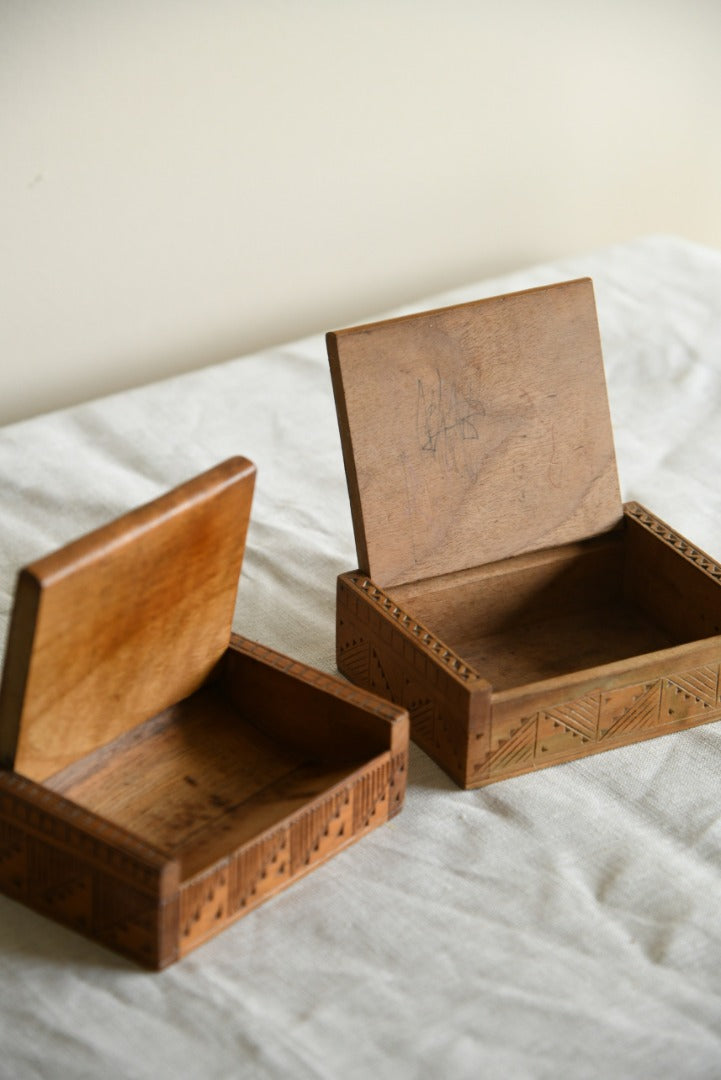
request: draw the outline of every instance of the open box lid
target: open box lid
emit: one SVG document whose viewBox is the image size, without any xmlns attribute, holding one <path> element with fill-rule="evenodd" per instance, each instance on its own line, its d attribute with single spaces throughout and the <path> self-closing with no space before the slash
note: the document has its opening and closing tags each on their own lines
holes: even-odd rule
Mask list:
<svg viewBox="0 0 721 1080">
<path fill-rule="evenodd" d="M 3 766 L 39 782 L 195 691 L 204 682 L 228 646 L 254 486 L 255 466 L 240 456 L 227 461 L 157 499 L 100 528 L 22 570 L 18 580 L 0 692 L 0 759 Z"/>
<path fill-rule="evenodd" d="M 525 552 L 582 539 L 613 527 L 623 516 L 592 283 L 582 279 L 329 333 L 327 341 L 360 568 L 382 588 L 461 570 Z"/>
</svg>

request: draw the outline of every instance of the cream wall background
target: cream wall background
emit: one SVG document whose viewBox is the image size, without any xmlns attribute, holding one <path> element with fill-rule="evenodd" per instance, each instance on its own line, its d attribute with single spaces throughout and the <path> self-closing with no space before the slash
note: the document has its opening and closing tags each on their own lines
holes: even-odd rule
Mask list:
<svg viewBox="0 0 721 1080">
<path fill-rule="evenodd" d="M 655 232 L 671 232 L 721 248 L 721 4 L 714 0 L 504 0 L 362 0 L 237 0 L 0 0 L 0 245 L 0 422 L 6 422 L 355 320 L 423 294 L 537 261 Z"/>
</svg>

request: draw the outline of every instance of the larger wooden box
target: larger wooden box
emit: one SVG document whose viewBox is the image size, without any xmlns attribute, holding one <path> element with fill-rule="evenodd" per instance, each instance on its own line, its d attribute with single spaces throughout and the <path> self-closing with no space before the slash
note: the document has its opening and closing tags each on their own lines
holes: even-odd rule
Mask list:
<svg viewBox="0 0 721 1080">
<path fill-rule="evenodd" d="M 249 461 L 237 457 L 23 570 L 19 575 L 0 697 L 0 890 L 152 968 L 167 965 L 400 810 L 405 789 L 408 725 L 404 710 L 230 632 L 256 471 Z"/>
<path fill-rule="evenodd" d="M 331 333 L 327 340 L 360 568 L 338 578 L 337 657 L 340 670 L 354 682 L 409 708 L 412 737 L 462 786 L 472 787 L 721 717 L 721 567 L 638 504 L 621 505 L 592 284 L 584 279 Z"/>
</svg>

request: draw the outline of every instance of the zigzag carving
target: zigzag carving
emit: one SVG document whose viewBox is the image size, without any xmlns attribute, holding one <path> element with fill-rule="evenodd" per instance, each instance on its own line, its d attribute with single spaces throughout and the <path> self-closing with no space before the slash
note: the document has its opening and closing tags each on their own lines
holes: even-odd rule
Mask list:
<svg viewBox="0 0 721 1080">
<path fill-rule="evenodd" d="M 660 722 L 673 723 L 702 715 L 712 710 L 715 703 L 710 703 L 702 697 L 696 694 L 688 683 L 682 683 L 678 678 L 674 680 L 667 679 L 663 681 L 662 698 L 662 703 L 660 711 Z"/>
<path fill-rule="evenodd" d="M 657 535 L 666 543 L 681 555 L 715 580 L 721 583 L 721 566 L 712 560 L 706 553 L 695 548 L 687 541 L 675 533 L 663 522 L 636 502 L 626 504 L 625 511 L 647 529 Z"/>
<path fill-rule="evenodd" d="M 480 678 L 478 673 L 470 667 L 455 653 L 429 631 L 426 627 L 400 608 L 393 599 L 380 589 L 369 579 L 361 575 L 353 575 L 351 581 L 359 588 L 387 614 L 393 618 L 405 629 L 417 637 L 421 643 L 434 653 L 437 659 L 449 667 L 456 675 L 465 680 Z"/>
<path fill-rule="evenodd" d="M 289 830 L 285 827 L 278 830 L 267 837 L 239 851 L 230 861 L 228 872 L 229 881 L 228 896 L 228 912 L 232 914 L 254 903 L 259 893 L 269 892 L 282 880 L 289 880 L 290 874 Z"/>
<path fill-rule="evenodd" d="M 611 718 L 611 725 L 606 730 L 604 738 L 609 739 L 626 733 L 631 730 L 642 730 L 659 725 L 660 701 L 660 680 L 646 689 L 642 690 L 630 706 Z"/>
<path fill-rule="evenodd" d="M 597 734 L 599 707 L 599 694 L 594 694 L 545 711 L 550 718 L 570 732 L 574 732 L 585 740 L 595 740 Z"/>
<path fill-rule="evenodd" d="M 345 812 L 350 806 L 351 798 L 350 789 L 346 788 L 331 795 L 319 803 L 300 814 L 290 825 L 290 851 L 291 875 L 298 873 L 312 862 L 321 849 L 331 845 L 338 846 L 346 840 L 350 839 L 349 830 L 346 829 Z M 330 837 L 331 825 L 335 824 L 334 837 Z"/>
<path fill-rule="evenodd" d="M 669 681 L 674 683 L 682 690 L 709 706 L 713 706 L 716 702 L 718 694 L 718 677 L 719 671 L 717 666 L 708 666 L 694 670 L 682 674 L 669 676 Z"/>
<path fill-rule="evenodd" d="M 535 746 L 537 718 L 537 714 L 522 723 L 521 727 L 517 730 L 507 739 L 502 739 L 496 750 L 491 753 L 487 760 L 486 765 L 491 775 L 501 772 L 511 771 L 526 763 L 533 762 Z"/>
<path fill-rule="evenodd" d="M 357 780 L 353 788 L 353 833 L 367 827 L 379 803 L 387 798 L 390 770 L 390 759 L 382 762 L 371 771 L 367 772 Z"/>
</svg>

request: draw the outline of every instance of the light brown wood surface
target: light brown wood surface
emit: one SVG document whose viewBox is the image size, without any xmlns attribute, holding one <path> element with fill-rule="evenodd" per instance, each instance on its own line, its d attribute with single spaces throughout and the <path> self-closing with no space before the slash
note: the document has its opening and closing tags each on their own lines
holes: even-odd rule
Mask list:
<svg viewBox="0 0 721 1080">
<path fill-rule="evenodd" d="M 0 752 L 3 764 L 30 778 L 42 780 L 194 691 L 203 683 L 227 648 L 250 511 L 255 469 L 247 459 L 236 458 L 25 568 L 20 577 L 8 640 L 8 655 L 0 698 Z"/>
<path fill-rule="evenodd" d="M 559 762 L 721 718 L 721 568 L 672 529 L 636 504 L 621 508 L 591 282 L 580 280 L 329 334 L 328 348 L 361 570 L 338 577 L 337 654 L 339 669 L 352 680 L 409 708 L 414 739 L 462 786 L 474 787 Z"/>
<path fill-rule="evenodd" d="M 433 577 L 530 551 L 592 536 L 616 525 L 622 512 L 592 285 L 585 279 L 329 333 L 327 340 L 360 567 L 382 587 Z"/>
<path fill-rule="evenodd" d="M 2 734 L 7 763 L 0 771 L 0 888 L 8 895 L 150 967 L 166 966 L 400 811 L 406 786 L 409 717 L 401 708 L 229 631 L 252 496 L 254 466 L 244 459 L 234 459 L 34 565 L 21 574 L 3 680 Z"/>
<path fill-rule="evenodd" d="M 475 787 L 553 764 L 721 718 L 721 567 L 637 503 L 626 506 L 622 528 L 588 541 L 516 557 L 474 569 L 382 591 L 360 572 L 340 575 L 338 587 L 337 655 L 340 670 L 358 684 L 387 695 L 410 710 L 412 737 L 463 787 Z"/>
</svg>

